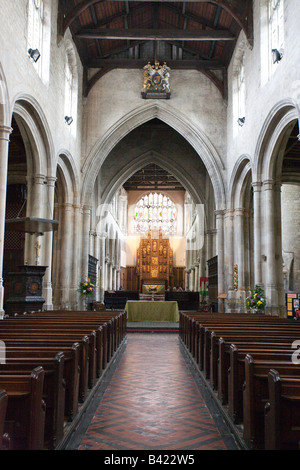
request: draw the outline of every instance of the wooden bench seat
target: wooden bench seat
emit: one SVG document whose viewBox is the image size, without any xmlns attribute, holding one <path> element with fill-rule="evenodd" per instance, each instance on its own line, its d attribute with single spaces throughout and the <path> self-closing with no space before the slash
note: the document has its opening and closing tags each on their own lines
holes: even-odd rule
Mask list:
<svg viewBox="0 0 300 470">
<path fill-rule="evenodd" d="M 80 369 L 79 386 L 79 401 L 83 402 L 88 394 L 89 384 L 92 388 L 95 378 L 95 359 L 94 361 L 95 351 L 91 351 L 89 337 L 85 335 L 79 341 L 77 335 L 70 335 L 67 340 L 62 338 L 60 342 L 56 337 L 45 334 L 38 334 L 37 337 L 31 333 L 29 338 L 28 334 L 19 334 L 19 340 L 25 340 L 19 342 L 23 344 L 19 346 L 13 338 L 12 339 L 15 344 L 10 345 L 10 339 L 8 335 L 0 337 L 6 344 L 6 352 L 7 358 L 14 357 L 19 357 L 22 353 L 22 357 L 30 357 L 30 354 L 34 352 L 36 356 L 43 357 L 46 352 L 50 354 L 56 353 L 61 351 L 64 352 L 76 342 L 79 344 L 79 365 Z M 89 357 L 89 356 L 93 357 L 91 363 Z"/>
<path fill-rule="evenodd" d="M 265 446 L 265 450 L 299 450 L 300 446 L 300 379 L 293 377 L 285 377 L 278 371 L 276 365 L 276 370 L 272 368 L 268 374 L 268 399 L 265 405 L 264 416 Z"/>
<path fill-rule="evenodd" d="M 57 353 L 54 359 L 48 358 L 43 358 L 39 361 L 23 362 L 10 361 L 5 364 L 0 364 L 0 374 L 9 375 L 21 375 L 28 374 L 41 363 L 45 372 L 43 390 L 43 399 L 46 405 L 45 416 L 45 427 L 44 444 L 50 449 L 55 449 L 62 439 L 64 434 L 65 391 L 64 370 L 64 353 Z"/>
<path fill-rule="evenodd" d="M 4 427 L 5 420 L 7 407 L 8 398 L 7 394 L 5 390 L 0 389 L 0 450 L 4 449 L 3 448 Z"/>
<path fill-rule="evenodd" d="M 30 374 L 14 375 L 8 375 L 0 374 L 0 388 L 6 391 L 8 398 L 4 429 L 11 437 L 12 445 L 14 450 L 42 450 L 44 447 L 45 406 L 42 396 L 43 392 L 44 375 L 44 371 L 42 367 L 36 367 Z"/>
<path fill-rule="evenodd" d="M 269 371 L 275 367 L 282 379 L 297 379 L 298 386 L 297 390 L 300 392 L 300 371 L 299 366 L 294 365 L 291 361 L 286 362 L 277 360 L 273 361 L 260 361 L 254 359 L 249 353 L 245 358 L 245 379 L 243 395 L 243 437 L 250 449 L 265 449 L 264 416 L 265 406 L 269 399 L 269 392 L 268 383 Z M 290 421 L 287 413 L 284 420 Z M 296 392 L 293 388 L 293 394 Z M 300 393 L 298 398 L 300 399 Z"/>
</svg>

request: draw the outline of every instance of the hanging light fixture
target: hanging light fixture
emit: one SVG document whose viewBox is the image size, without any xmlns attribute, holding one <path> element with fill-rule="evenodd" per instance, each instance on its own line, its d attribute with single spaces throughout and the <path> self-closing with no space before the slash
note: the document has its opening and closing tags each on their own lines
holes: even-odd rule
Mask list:
<svg viewBox="0 0 300 470">
<path fill-rule="evenodd" d="M 283 55 L 281 52 L 276 49 L 272 49 L 273 64 L 277 63 L 282 59 Z"/>
<path fill-rule="evenodd" d="M 67 124 L 68 125 L 70 126 L 72 124 L 73 120 L 74 119 L 70 116 L 65 116 L 65 120 Z"/>
<path fill-rule="evenodd" d="M 28 48 L 28 54 L 30 59 L 32 59 L 35 63 L 39 60 L 40 56 L 40 53 L 38 49 L 34 49 L 30 48 L 29 50 Z"/>
</svg>

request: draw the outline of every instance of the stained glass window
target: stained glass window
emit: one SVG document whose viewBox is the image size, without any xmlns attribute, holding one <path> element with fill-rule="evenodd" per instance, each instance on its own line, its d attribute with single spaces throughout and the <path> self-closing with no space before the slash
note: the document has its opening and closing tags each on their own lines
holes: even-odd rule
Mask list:
<svg viewBox="0 0 300 470">
<path fill-rule="evenodd" d="M 135 233 L 144 233 L 155 230 L 161 230 L 163 234 L 175 234 L 177 226 L 176 224 L 177 212 L 174 202 L 168 197 L 160 193 L 151 193 L 140 199 L 135 208 L 134 225 Z"/>
</svg>

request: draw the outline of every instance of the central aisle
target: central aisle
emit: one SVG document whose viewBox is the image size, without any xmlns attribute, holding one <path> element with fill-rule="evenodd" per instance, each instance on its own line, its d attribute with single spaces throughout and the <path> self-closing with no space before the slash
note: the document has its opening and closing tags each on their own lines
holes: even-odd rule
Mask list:
<svg viewBox="0 0 300 470">
<path fill-rule="evenodd" d="M 150 334 L 128 333 L 126 347 L 106 387 L 99 396 L 90 417 L 90 421 L 82 424 L 69 448 L 93 450 L 223 450 L 236 448 L 230 434 L 218 417 L 219 429 L 206 405 L 199 388 L 183 356 L 178 336 L 173 334 Z"/>
</svg>

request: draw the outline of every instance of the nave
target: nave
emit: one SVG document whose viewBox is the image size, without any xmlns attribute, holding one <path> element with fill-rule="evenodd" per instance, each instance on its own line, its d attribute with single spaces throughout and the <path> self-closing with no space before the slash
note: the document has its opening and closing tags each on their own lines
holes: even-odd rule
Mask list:
<svg viewBox="0 0 300 470">
<path fill-rule="evenodd" d="M 67 450 L 101 450 L 105 451 L 146 450 L 186 451 L 191 450 L 234 450 L 238 447 L 211 399 L 206 396 L 206 391 L 198 375 L 196 375 L 177 335 L 160 333 L 155 334 L 139 333 L 128 333 L 124 347 L 108 376 L 97 393 L 85 416 L 67 446 Z"/>
</svg>

